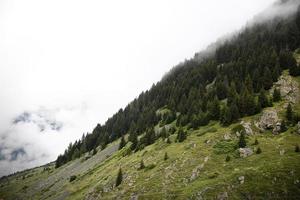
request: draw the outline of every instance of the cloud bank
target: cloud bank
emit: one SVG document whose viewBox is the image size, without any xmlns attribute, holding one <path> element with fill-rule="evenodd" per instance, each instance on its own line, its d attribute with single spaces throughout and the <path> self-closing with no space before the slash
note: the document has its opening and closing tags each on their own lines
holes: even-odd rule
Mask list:
<svg viewBox="0 0 300 200">
<path fill-rule="evenodd" d="M 46 1 L 34 0 L 1 0 L 0 5 L 0 116 L 0 176 L 6 175 L 13 172 L 36 166 L 55 160 L 58 154 L 63 152 L 69 142 L 76 140 L 85 132 L 90 131 L 98 123 L 103 123 L 109 117 L 136 97 L 142 91 L 150 88 L 153 83 L 159 81 L 164 73 L 185 58 L 189 57 L 223 35 L 239 29 L 251 18 L 274 2 L 274 0 L 231 0 L 225 1 L 213 0 L 209 1 L 195 0 L 170 0 L 162 1 L 158 0 L 148 1 L 130 0 L 126 1 L 118 0 L 107 1 L 59 0 Z"/>
</svg>

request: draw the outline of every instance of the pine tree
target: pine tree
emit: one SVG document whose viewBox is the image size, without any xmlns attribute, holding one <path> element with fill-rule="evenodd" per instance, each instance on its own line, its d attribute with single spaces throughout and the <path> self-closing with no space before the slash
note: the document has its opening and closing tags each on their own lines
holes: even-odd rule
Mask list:
<svg viewBox="0 0 300 200">
<path fill-rule="evenodd" d="M 230 106 L 229 111 L 231 114 L 231 120 L 229 121 L 233 122 L 238 119 L 240 118 L 240 114 L 239 113 L 238 108 L 235 103 L 234 101 Z"/>
<path fill-rule="evenodd" d="M 228 105 L 225 105 L 222 110 L 222 116 L 221 121 L 223 125 L 228 126 L 230 123 L 231 125 L 232 119 L 232 117 L 231 112 L 230 112 L 228 107 L 226 106 Z"/>
<path fill-rule="evenodd" d="M 92 155 L 95 155 L 97 152 L 96 147 L 94 147 L 93 150 Z"/>
<path fill-rule="evenodd" d="M 210 118 L 210 119 L 214 120 L 218 120 L 220 116 L 220 104 L 218 99 L 217 98 L 213 98 L 215 99 L 210 103 L 208 105 L 208 111 Z"/>
<path fill-rule="evenodd" d="M 145 167 L 143 160 L 143 158 L 140 163 L 140 165 L 139 169 L 144 169 Z"/>
<path fill-rule="evenodd" d="M 276 102 L 280 101 L 281 99 L 280 89 L 279 91 L 276 87 L 273 92 L 273 101 Z"/>
<path fill-rule="evenodd" d="M 167 160 L 169 158 L 167 152 L 165 152 L 164 156 L 164 160 Z"/>
<path fill-rule="evenodd" d="M 270 71 L 269 67 L 266 67 L 264 72 L 263 79 L 264 89 L 269 89 L 271 88 L 273 84 L 273 80 L 271 71 Z"/>
<path fill-rule="evenodd" d="M 135 150 L 136 149 L 138 144 L 138 140 L 137 136 L 135 132 L 131 132 L 129 135 L 129 141 L 132 142 L 131 146 L 131 150 Z"/>
<path fill-rule="evenodd" d="M 280 131 L 283 132 L 285 132 L 287 129 L 286 123 L 284 119 L 281 123 L 280 127 Z"/>
<path fill-rule="evenodd" d="M 293 118 L 293 112 L 291 104 L 289 103 L 286 110 L 286 117 L 289 122 L 292 122 Z"/>
<path fill-rule="evenodd" d="M 257 139 L 255 139 L 254 145 L 258 145 L 259 143 Z"/>
<path fill-rule="evenodd" d="M 259 98 L 258 99 L 262 108 L 264 108 L 268 106 L 269 104 L 268 98 L 267 97 L 265 93 L 265 90 L 263 89 L 260 90 Z"/>
<path fill-rule="evenodd" d="M 119 150 L 123 148 L 126 144 L 126 142 L 124 138 L 124 136 L 122 136 L 121 139 L 119 146 Z"/>
<path fill-rule="evenodd" d="M 229 160 L 231 159 L 229 155 L 227 155 L 225 161 L 227 162 L 231 161 Z"/>
<path fill-rule="evenodd" d="M 262 151 L 260 147 L 258 147 L 256 151 L 256 154 L 258 154 L 262 153 Z"/>
<path fill-rule="evenodd" d="M 295 146 L 295 152 L 300 152 L 300 148 L 298 144 Z"/>
<path fill-rule="evenodd" d="M 164 140 L 167 136 L 167 132 L 165 127 L 163 127 L 161 131 L 161 136 Z"/>
<path fill-rule="evenodd" d="M 185 130 L 184 132 L 182 128 L 181 127 L 178 131 L 177 136 L 177 140 L 178 142 L 182 142 L 186 139 L 186 135 Z"/>
<path fill-rule="evenodd" d="M 123 177 L 121 168 L 120 167 L 117 175 L 116 182 L 115 186 L 118 187 L 122 182 Z"/>
<path fill-rule="evenodd" d="M 242 132 L 240 135 L 239 139 L 239 143 L 238 144 L 239 148 L 245 148 L 246 146 L 246 142 L 244 133 Z"/>
</svg>

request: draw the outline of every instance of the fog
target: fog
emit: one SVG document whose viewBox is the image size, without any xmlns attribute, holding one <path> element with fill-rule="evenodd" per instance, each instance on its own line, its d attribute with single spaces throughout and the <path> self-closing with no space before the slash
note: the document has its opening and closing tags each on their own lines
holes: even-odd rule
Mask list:
<svg viewBox="0 0 300 200">
<path fill-rule="evenodd" d="M 152 84 L 160 80 L 162 76 L 174 66 L 185 59 L 191 57 L 221 36 L 237 31 L 253 18 L 256 14 L 262 12 L 275 2 L 274 0 L 236 0 L 220 1 L 216 0 L 206 1 L 195 0 L 175 1 L 160 1 L 156 0 L 148 1 L 131 0 L 127 1 L 116 0 L 104 1 L 54 0 L 50 1 L 32 0 L 1 0 L 0 5 L 0 92 L 0 176 L 46 163 L 55 160 L 58 154 L 63 152 L 68 143 L 80 138 L 82 134 L 92 130 L 97 123 L 104 123 L 106 119 L 139 95 L 142 91 L 150 88 Z M 271 11 L 267 18 L 278 12 Z"/>
</svg>

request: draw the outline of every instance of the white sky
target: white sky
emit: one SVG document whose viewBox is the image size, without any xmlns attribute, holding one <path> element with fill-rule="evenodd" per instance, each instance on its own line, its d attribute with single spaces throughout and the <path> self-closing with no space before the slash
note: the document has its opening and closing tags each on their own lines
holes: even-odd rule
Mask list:
<svg viewBox="0 0 300 200">
<path fill-rule="evenodd" d="M 14 165 L 12 171 L 21 169 L 54 160 L 58 153 L 62 152 L 69 142 L 79 138 L 83 132 L 91 131 L 98 122 L 103 123 L 109 117 L 136 97 L 142 91 L 150 88 L 153 83 L 159 81 L 163 74 L 181 61 L 192 56 L 212 42 L 223 35 L 239 29 L 256 14 L 272 4 L 275 0 L 181 0 L 152 0 L 148 1 L 138 0 L 109 0 L 105 1 L 95 0 L 84 1 L 80 0 L 0 0 L 0 134 L 1 138 L 0 143 L 8 151 L 20 146 L 28 145 L 25 150 L 32 153 L 33 162 L 27 165 L 19 162 L 13 163 L 2 163 L 2 166 Z M 41 133 L 32 124 L 12 127 L 11 120 L 24 111 L 41 112 L 51 113 L 51 117 L 64 123 L 64 128 L 58 132 L 48 131 Z M 9 171 L 4 171 L 4 167 L 0 167 L 0 176 Z M 35 152 L 43 153 L 43 159 Z"/>
</svg>

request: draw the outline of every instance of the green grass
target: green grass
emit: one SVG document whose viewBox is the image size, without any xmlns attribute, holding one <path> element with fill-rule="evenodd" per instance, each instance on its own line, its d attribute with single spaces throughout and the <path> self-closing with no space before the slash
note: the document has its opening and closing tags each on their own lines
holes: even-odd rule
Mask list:
<svg viewBox="0 0 300 200">
<path fill-rule="evenodd" d="M 0 198 L 7 199 L 16 199 L 20 197 L 24 199 L 55 199 L 62 195 L 67 199 L 83 199 L 87 196 L 92 196 L 99 199 L 129 199 L 133 195 L 138 194 L 139 199 L 197 199 L 201 197 L 205 199 L 216 199 L 220 194 L 227 192 L 229 199 L 296 199 L 300 194 L 300 153 L 294 152 L 295 145 L 300 143 L 300 135 L 293 133 L 294 127 L 289 127 L 288 131 L 275 136 L 269 131 L 260 134 L 253 126 L 255 134 L 246 137 L 247 146 L 254 150 L 260 146 L 262 154 L 254 154 L 246 158 L 239 158 L 237 151 L 238 138 L 232 130 L 238 128 L 239 123 L 233 124 L 228 127 L 223 127 L 215 121 L 209 124 L 196 130 L 189 130 L 187 139 L 181 143 L 175 143 L 176 133 L 170 136 L 171 144 L 167 144 L 161 139 L 157 140 L 155 144 L 146 147 L 142 150 L 135 153 L 130 153 L 128 145 L 91 169 L 77 176 L 76 180 L 69 182 L 69 177 L 65 177 L 62 187 L 54 190 L 55 184 L 42 188 L 36 193 L 33 189 L 37 187 L 38 182 L 56 174 L 72 163 L 55 170 L 52 163 L 49 171 L 44 171 L 42 167 L 22 172 L 8 178 L 9 182 L 0 180 Z M 118 188 L 114 187 L 117 174 L 121 166 L 123 174 L 123 182 Z M 274 109 L 280 111 L 279 116 L 284 117 L 282 107 L 285 101 L 274 103 Z M 257 121 L 262 114 L 243 118 L 242 121 Z M 145 169 L 139 170 L 140 160 L 144 160 Z M 232 140 L 224 141 L 224 134 L 230 134 Z M 238 178 L 243 175 L 245 179 L 244 184 L 240 184 Z M 199 174 L 195 178 L 191 178 L 194 171 Z M 230 161 L 225 161 L 227 154 L 231 157 Z M 170 158 L 164 160 L 165 151 Z M 294 108 L 300 110 L 299 102 Z M 260 144 L 253 145 L 256 138 Z M 285 154 L 279 155 L 281 150 L 285 150 Z M 295 78 L 300 84 L 300 77 Z M 119 144 L 119 140 L 114 143 L 109 145 Z"/>
</svg>

